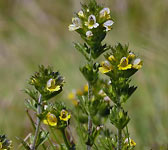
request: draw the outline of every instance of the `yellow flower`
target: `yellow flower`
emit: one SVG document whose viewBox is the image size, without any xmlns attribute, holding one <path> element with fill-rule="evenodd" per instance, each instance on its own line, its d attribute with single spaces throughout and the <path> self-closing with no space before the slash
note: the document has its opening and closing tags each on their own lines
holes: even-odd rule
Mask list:
<svg viewBox="0 0 168 150">
<path fill-rule="evenodd" d="M 136 145 L 135 141 L 133 139 L 129 138 L 129 142 L 128 143 L 128 138 L 126 138 L 124 143 L 127 144 L 128 147 L 129 143 L 131 147 L 135 147 Z"/>
<path fill-rule="evenodd" d="M 140 58 L 136 58 L 133 62 L 133 63 L 132 67 L 136 69 L 138 69 L 142 68 L 142 64 L 143 64 Z"/>
<path fill-rule="evenodd" d="M 77 89 L 76 94 L 80 96 L 84 93 L 79 89 Z"/>
<path fill-rule="evenodd" d="M 78 13 L 78 16 L 82 18 L 84 17 L 84 13 L 81 9 Z"/>
<path fill-rule="evenodd" d="M 112 29 L 112 25 L 115 23 L 111 20 L 106 21 L 103 25 L 106 29 L 105 31 L 107 32 L 111 30 Z"/>
<path fill-rule="evenodd" d="M 56 85 L 55 80 L 56 79 L 49 79 L 47 82 L 47 83 L 46 87 L 48 91 L 52 92 L 59 91 L 61 87 L 59 86 L 61 85 Z"/>
<path fill-rule="evenodd" d="M 44 120 L 43 121 L 44 124 L 52 126 L 56 126 L 57 124 L 57 119 L 55 115 L 49 112 L 48 112 L 46 116 L 46 119 Z"/>
<path fill-rule="evenodd" d="M 109 61 L 115 61 L 116 60 L 114 56 L 112 55 L 111 54 L 108 58 Z"/>
<path fill-rule="evenodd" d="M 85 84 L 83 88 L 84 88 L 84 92 L 88 92 L 88 84 Z"/>
<path fill-rule="evenodd" d="M 0 150 L 1 150 L 3 146 L 2 142 L 0 142 Z"/>
<path fill-rule="evenodd" d="M 74 92 L 70 92 L 68 95 L 68 99 L 73 100 L 71 99 L 75 99 L 75 93 Z"/>
<path fill-rule="evenodd" d="M 131 52 L 130 52 L 128 56 L 129 61 L 130 60 L 133 60 L 135 58 L 135 54 Z"/>
<path fill-rule="evenodd" d="M 85 25 L 90 29 L 96 28 L 100 25 L 97 23 L 96 22 L 96 17 L 94 15 L 90 15 L 88 18 L 88 22 L 85 22 Z"/>
<path fill-rule="evenodd" d="M 71 117 L 72 116 L 68 113 L 69 112 L 63 109 L 60 114 L 59 118 L 61 119 L 59 120 L 68 121 Z"/>
<path fill-rule="evenodd" d="M 107 96 L 106 95 L 104 91 L 102 90 L 100 90 L 98 94 L 103 97 Z"/>
<path fill-rule="evenodd" d="M 136 142 L 135 144 L 134 140 L 130 139 L 130 146 L 134 146 L 132 147 L 136 146 Z"/>
<path fill-rule="evenodd" d="M 99 67 L 99 71 L 104 74 L 109 72 L 113 69 L 111 65 L 108 61 L 104 61 L 101 63 L 101 67 Z"/>
<path fill-rule="evenodd" d="M 82 28 L 81 20 L 77 17 L 73 18 L 72 19 L 72 23 L 73 24 L 69 25 L 69 31 L 74 31 L 80 28 Z"/>
<path fill-rule="evenodd" d="M 126 70 L 131 68 L 132 66 L 132 64 L 129 64 L 129 62 L 128 58 L 124 57 L 120 60 L 120 64 L 118 66 L 119 70 Z"/>
<path fill-rule="evenodd" d="M 86 35 L 88 38 L 93 36 L 93 35 L 92 31 L 88 31 L 87 30 Z"/>
<path fill-rule="evenodd" d="M 100 18 L 110 19 L 111 18 L 110 13 L 110 9 L 108 8 L 103 8 L 100 12 L 99 14 Z"/>
<path fill-rule="evenodd" d="M 75 92 L 70 92 L 68 95 L 68 99 L 72 101 L 72 102 L 76 107 L 78 105 L 78 101 L 77 101 Z"/>
</svg>

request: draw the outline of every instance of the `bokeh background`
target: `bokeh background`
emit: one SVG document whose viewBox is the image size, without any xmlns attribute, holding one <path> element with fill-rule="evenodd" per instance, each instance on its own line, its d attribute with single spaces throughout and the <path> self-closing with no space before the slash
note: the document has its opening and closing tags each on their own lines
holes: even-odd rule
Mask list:
<svg viewBox="0 0 168 150">
<path fill-rule="evenodd" d="M 31 126 L 26 115 L 24 105 L 24 99 L 28 97 L 22 91 L 26 86 L 26 81 L 37 68 L 38 64 L 51 65 L 56 69 L 60 71 L 66 79 L 64 94 L 62 99 L 65 99 L 68 92 L 75 88 L 80 88 L 86 82 L 79 72 L 78 67 L 84 63 L 84 59 L 74 48 L 72 42 L 79 41 L 79 35 L 68 31 L 68 27 L 74 12 L 80 10 L 80 0 L 0 0 L 0 133 L 6 133 L 9 138 L 13 140 L 15 146 L 19 144 L 16 137 L 20 137 L 24 138 L 31 130 Z M 129 114 L 132 118 L 129 125 L 131 136 L 137 143 L 137 150 L 148 150 L 151 148 L 157 150 L 160 146 L 168 144 L 168 0 L 99 0 L 100 3 L 111 8 L 112 12 L 112 16 L 115 22 L 113 30 L 107 35 L 106 42 L 110 44 L 115 44 L 118 42 L 129 44 L 131 50 L 135 51 L 144 61 L 144 67 L 133 78 L 133 83 L 138 85 L 138 89 L 127 104 L 125 109 L 129 110 Z"/>
</svg>

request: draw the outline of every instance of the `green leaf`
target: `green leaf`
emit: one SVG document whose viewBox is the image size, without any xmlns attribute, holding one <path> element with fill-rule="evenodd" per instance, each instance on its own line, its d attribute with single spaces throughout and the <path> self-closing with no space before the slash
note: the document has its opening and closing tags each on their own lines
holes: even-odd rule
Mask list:
<svg viewBox="0 0 168 150">
<path fill-rule="evenodd" d="M 79 43 L 74 43 L 74 47 L 81 53 L 82 53 L 85 58 L 86 58 L 89 62 L 91 58 L 90 57 L 89 51 L 90 51 L 86 44 L 83 45 Z"/>
<path fill-rule="evenodd" d="M 37 140 L 36 149 L 41 145 L 47 140 L 49 136 L 49 132 L 41 131 L 40 130 L 39 135 Z"/>
</svg>

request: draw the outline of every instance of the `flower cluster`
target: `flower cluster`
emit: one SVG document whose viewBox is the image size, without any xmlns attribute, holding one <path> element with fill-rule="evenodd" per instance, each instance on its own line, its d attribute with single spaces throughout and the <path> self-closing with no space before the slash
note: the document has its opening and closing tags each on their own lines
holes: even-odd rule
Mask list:
<svg viewBox="0 0 168 150">
<path fill-rule="evenodd" d="M 101 67 L 99 67 L 99 71 L 104 74 L 111 74 L 115 72 L 131 71 L 132 72 L 141 68 L 143 63 L 142 64 L 142 60 L 135 55 L 135 54 L 130 51 L 128 51 L 128 47 L 126 46 L 124 47 L 120 44 L 119 44 L 114 48 L 112 48 L 112 54 L 106 54 L 105 56 L 107 60 L 102 62 L 101 63 Z"/>
<path fill-rule="evenodd" d="M 70 113 L 68 112 L 64 104 L 62 103 L 56 102 L 58 103 L 53 104 L 55 105 L 51 104 L 45 105 L 44 108 L 43 115 L 42 113 L 41 118 L 43 118 L 43 123 L 50 126 L 58 128 L 65 128 L 69 123 L 69 121 L 71 117 Z"/>
<path fill-rule="evenodd" d="M 90 54 L 92 55 L 90 56 L 94 59 L 101 55 L 103 52 L 107 50 L 106 44 L 102 46 L 101 42 L 103 41 L 105 37 L 107 32 L 111 30 L 114 23 L 111 17 L 110 10 L 110 9 L 105 7 L 105 8 L 98 5 L 95 0 L 91 0 L 88 5 L 83 4 L 82 7 L 82 8 L 77 14 L 76 12 L 76 17 L 72 18 L 72 24 L 69 25 L 69 30 L 71 31 L 75 31 L 80 34 L 81 38 L 87 43 L 85 44 L 84 45 L 84 49 L 82 49 L 83 45 L 78 46 L 78 48 L 77 49 L 85 55 Z M 75 47 L 77 47 L 76 45 L 75 43 Z"/>
<path fill-rule="evenodd" d="M 36 90 L 41 94 L 42 94 L 43 100 L 47 100 L 53 97 L 58 94 L 62 91 L 62 87 L 63 87 L 64 80 L 62 76 L 60 76 L 59 72 L 53 72 L 53 70 L 49 65 L 46 69 L 44 66 L 39 66 L 39 72 L 36 72 L 30 79 L 29 84 L 35 87 Z"/>
<path fill-rule="evenodd" d="M 105 136 L 107 140 L 103 140 L 101 149 L 113 149 L 122 150 L 126 144 L 124 143 L 123 139 L 129 138 L 129 134 L 123 135 L 123 130 L 125 130 L 130 119 L 127 112 L 124 110 L 123 105 L 128 99 L 135 91 L 137 87 L 133 86 L 130 86 L 130 77 L 138 71 L 142 67 L 142 63 L 141 59 L 128 49 L 127 45 L 124 46 L 119 43 L 116 47 L 107 46 L 105 43 L 103 46 L 102 42 L 105 38 L 108 31 L 112 29 L 114 23 L 111 17 L 109 8 L 99 6 L 96 2 L 96 0 L 90 0 L 88 4 L 82 4 L 82 8 L 76 15 L 72 20 L 72 24 L 69 25 L 69 31 L 75 31 L 80 34 L 81 38 L 84 40 L 84 44 L 76 43 L 74 44 L 76 49 L 84 56 L 87 61 L 87 64 L 79 68 L 82 74 L 88 82 L 88 91 L 86 92 L 81 91 L 77 90 L 70 93 L 68 97 L 75 103 L 76 107 L 75 106 L 76 113 L 73 114 L 80 126 L 79 132 L 88 149 L 90 150 L 92 146 L 98 144 L 95 141 L 96 136 L 98 135 L 95 129 L 102 124 L 104 124 L 108 118 L 111 122 L 117 129 L 118 134 L 114 136 L 114 139 L 110 136 L 111 132 Z M 106 60 L 100 63 L 96 63 L 95 60 L 107 50 L 112 50 L 104 55 Z M 109 80 L 104 80 L 100 79 L 99 72 L 103 73 L 109 77 Z M 133 148 L 135 145 L 134 141 L 128 141 L 130 147 L 131 143 Z M 108 145 L 107 148 L 103 145 Z"/>
<path fill-rule="evenodd" d="M 112 19 L 111 20 L 110 9 L 108 8 L 103 8 L 99 7 L 99 9 L 95 11 L 94 10 L 90 10 L 88 7 L 81 10 L 77 13 L 77 17 L 72 18 L 72 24 L 69 25 L 69 30 L 72 31 L 77 31 L 77 32 L 85 34 L 85 35 L 86 38 L 90 38 L 96 34 L 96 32 L 100 32 L 99 31 L 103 32 L 107 32 L 111 30 L 112 28 L 113 23 L 114 23 Z"/>
<path fill-rule="evenodd" d="M 50 129 L 52 134 L 55 135 L 54 131 L 53 132 L 52 128 L 59 129 L 62 133 L 63 138 L 64 140 L 64 144 L 60 143 L 61 144 L 57 146 L 61 148 L 63 146 L 66 148 L 70 149 L 76 145 L 72 141 L 74 140 L 67 139 L 71 136 L 67 136 L 68 132 L 67 133 L 66 128 L 70 123 L 71 114 L 69 112 L 63 102 L 58 101 L 53 103 L 48 101 L 51 97 L 52 98 L 61 92 L 63 87 L 64 81 L 64 77 L 60 76 L 59 72 L 54 72 L 52 68 L 50 67 L 45 68 L 44 66 L 39 66 L 39 71 L 37 72 L 30 78 L 29 83 L 34 88 L 30 89 L 26 89 L 25 91 L 30 97 L 31 98 L 26 100 L 27 112 L 29 118 L 32 124 L 35 129 L 35 135 L 31 135 L 30 138 L 30 142 L 25 141 L 21 139 L 19 139 L 26 150 L 35 150 L 42 145 L 45 147 L 44 142 L 48 140 L 49 140 L 49 134 L 48 129 Z M 29 109 L 33 110 L 36 115 L 36 126 L 33 119 L 29 113 Z M 45 129 L 45 130 L 40 127 L 42 123 L 49 126 L 50 127 Z M 55 147 L 53 143 L 51 142 L 50 141 L 51 147 Z M 54 137 L 57 142 L 57 137 L 55 136 Z"/>
<path fill-rule="evenodd" d="M 12 141 L 8 140 L 6 136 L 4 135 L 0 135 L 0 150 L 10 150 L 12 147 Z"/>
</svg>

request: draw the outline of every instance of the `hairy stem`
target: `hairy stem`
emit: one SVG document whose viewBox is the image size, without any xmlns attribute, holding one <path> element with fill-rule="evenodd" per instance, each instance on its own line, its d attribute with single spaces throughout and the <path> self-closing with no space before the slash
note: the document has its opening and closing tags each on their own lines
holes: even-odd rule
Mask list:
<svg viewBox="0 0 168 150">
<path fill-rule="evenodd" d="M 117 150 L 122 150 L 122 129 L 118 128 L 117 131 Z M 117 104 L 118 114 L 120 112 L 121 106 L 121 104 L 119 94 L 120 96 L 119 92 L 117 95 L 118 99 L 118 106 Z"/>
<path fill-rule="evenodd" d="M 122 150 L 122 130 L 120 129 L 118 129 L 117 134 L 117 138 L 118 136 L 117 141 L 117 150 Z"/>
<path fill-rule="evenodd" d="M 88 116 L 88 137 L 90 137 L 92 133 L 92 122 L 90 114 Z M 88 99 L 90 102 L 92 95 L 92 88 L 90 83 L 88 83 Z M 87 150 L 90 150 L 91 149 L 90 138 L 88 138 L 88 141 Z"/>
<path fill-rule="evenodd" d="M 33 144 L 31 150 L 35 150 L 36 148 L 36 143 L 40 128 L 41 120 L 40 121 L 39 117 L 37 117 L 36 124 L 35 136 L 33 142 Z M 40 94 L 39 96 L 37 108 L 37 114 L 38 116 L 41 112 L 41 101 L 42 95 Z"/>
</svg>

